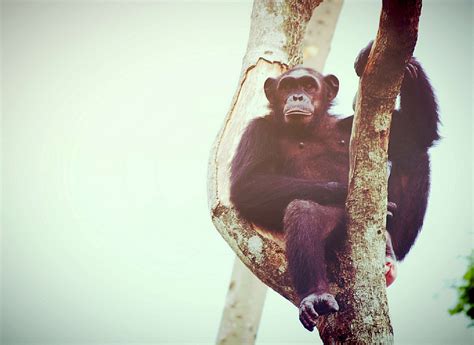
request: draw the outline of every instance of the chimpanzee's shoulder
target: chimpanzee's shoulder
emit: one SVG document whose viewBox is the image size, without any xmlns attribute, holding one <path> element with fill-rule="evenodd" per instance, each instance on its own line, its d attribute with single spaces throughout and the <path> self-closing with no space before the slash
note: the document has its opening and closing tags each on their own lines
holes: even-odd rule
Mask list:
<svg viewBox="0 0 474 345">
<path fill-rule="evenodd" d="M 336 126 L 338 129 L 339 130 L 345 132 L 351 132 L 353 123 L 354 115 L 343 118 L 337 118 L 336 122 Z"/>
</svg>

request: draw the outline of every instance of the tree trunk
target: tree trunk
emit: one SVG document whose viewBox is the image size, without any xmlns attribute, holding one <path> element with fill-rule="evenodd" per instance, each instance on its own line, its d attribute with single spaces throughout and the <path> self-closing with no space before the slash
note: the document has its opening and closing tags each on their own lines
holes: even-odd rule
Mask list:
<svg viewBox="0 0 474 345">
<path fill-rule="evenodd" d="M 208 199 L 212 219 L 217 229 L 242 261 L 259 279 L 286 298 L 296 304 L 298 300 L 287 271 L 284 242 L 282 237 L 252 224 L 239 217 L 229 199 L 229 178 L 230 164 L 243 131 L 250 119 L 268 114 L 268 102 L 263 91 L 265 78 L 278 76 L 290 67 L 302 62 L 302 43 L 306 27 L 314 9 L 322 0 L 298 0 L 276 1 L 255 0 L 253 9 L 248 47 L 243 63 L 239 84 L 230 108 L 211 151 L 208 174 Z"/>
<path fill-rule="evenodd" d="M 227 345 L 242 344 L 249 345 L 254 344 L 263 309 L 267 288 L 261 281 L 257 279 L 247 267 L 237 258 L 236 258 L 228 291 L 216 343 L 219 345 Z"/>
<path fill-rule="evenodd" d="M 341 311 L 327 318 L 327 322 L 318 329 L 325 344 L 353 343 L 358 344 L 393 344 L 393 332 L 389 318 L 383 270 L 385 254 L 385 236 L 387 201 L 387 152 L 391 117 L 404 73 L 404 68 L 411 56 L 416 43 L 419 17 L 421 9 L 421 0 L 399 1 L 384 0 L 378 33 L 366 68 L 360 82 L 350 146 L 350 163 L 349 192 L 346 204 L 348 220 L 348 239 L 346 247 L 339 257 L 340 266 L 336 268 L 337 283 L 343 289 L 337 297 L 341 307 Z"/>
<path fill-rule="evenodd" d="M 257 333 L 266 295 L 266 286 L 249 270 L 243 264 L 237 256 L 236 258 L 222 316 L 216 343 L 220 345 L 231 344 L 244 344 L 249 345 L 253 344 Z M 342 6 L 343 0 L 326 0 L 317 7 L 308 23 L 303 43 L 303 59 L 305 65 L 322 72 L 326 60 L 329 53 L 330 45 Z"/>
<path fill-rule="evenodd" d="M 343 0 L 324 0 L 314 12 L 307 26 L 306 34 L 303 43 L 303 57 L 304 65 L 312 68 L 322 73 L 323 72 L 325 63 L 330 51 L 331 42 L 334 34 L 338 18 L 342 8 Z"/>
</svg>

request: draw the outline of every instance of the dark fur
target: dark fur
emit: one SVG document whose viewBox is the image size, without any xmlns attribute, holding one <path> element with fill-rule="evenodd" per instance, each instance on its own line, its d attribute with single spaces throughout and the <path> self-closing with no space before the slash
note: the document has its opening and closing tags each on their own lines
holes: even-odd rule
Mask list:
<svg viewBox="0 0 474 345">
<path fill-rule="evenodd" d="M 291 127 L 283 121 L 283 101 L 278 98 L 278 91 L 270 89 L 274 83 L 266 84 L 266 92 L 270 102 L 270 112 L 267 116 L 251 121 L 241 139 L 231 167 L 231 200 L 243 217 L 261 226 L 277 231 L 285 231 L 288 263 L 295 288 L 302 299 L 312 293 L 323 294 L 327 291 L 326 262 L 326 242 L 329 236 L 345 234 L 344 203 L 346 198 L 349 161 L 348 150 L 353 117 L 339 119 L 328 114 L 331 101 L 328 97 L 329 85 L 325 84 L 322 75 L 310 69 L 304 69 L 308 75 L 316 76 L 323 86 L 321 107 L 317 109 L 310 124 L 303 127 Z M 430 164 L 427 150 L 439 138 L 437 105 L 432 88 L 420 64 L 413 58 L 410 63 L 418 72 L 417 77 L 409 76 L 407 70 L 401 89 L 401 108 L 393 112 L 389 151 L 392 168 L 389 180 L 389 200 L 398 205 L 395 215 L 388 225 L 395 253 L 399 260 L 403 259 L 412 246 L 422 225 L 426 209 L 430 180 Z M 367 61 L 370 44 L 360 54 L 356 62 L 356 71 L 360 76 Z"/>
</svg>

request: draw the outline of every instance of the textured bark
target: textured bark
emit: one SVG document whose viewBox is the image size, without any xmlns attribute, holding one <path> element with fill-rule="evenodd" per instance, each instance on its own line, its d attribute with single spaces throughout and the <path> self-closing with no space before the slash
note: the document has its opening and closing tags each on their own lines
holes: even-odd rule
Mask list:
<svg viewBox="0 0 474 345">
<path fill-rule="evenodd" d="M 366 68 L 360 82 L 350 146 L 351 161 L 350 165 L 349 192 L 346 204 L 348 219 L 348 240 L 345 249 L 339 256 L 339 264 L 335 269 L 336 282 L 340 290 L 337 297 L 342 311 L 327 318 L 326 322 L 318 329 L 325 344 L 349 343 L 362 344 L 393 343 L 393 331 L 390 323 L 383 271 L 385 252 L 385 228 L 387 200 L 387 153 L 391 116 L 404 74 L 404 68 L 411 56 L 416 43 L 419 17 L 421 9 L 421 0 L 390 1 L 386 0 L 383 4 L 378 33 Z"/>
</svg>

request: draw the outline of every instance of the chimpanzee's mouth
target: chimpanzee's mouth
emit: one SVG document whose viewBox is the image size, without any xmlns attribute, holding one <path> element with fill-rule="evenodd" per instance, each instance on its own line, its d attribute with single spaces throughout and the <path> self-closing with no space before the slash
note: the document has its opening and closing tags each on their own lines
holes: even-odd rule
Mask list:
<svg viewBox="0 0 474 345">
<path fill-rule="evenodd" d="M 313 115 L 311 114 L 313 113 L 307 110 L 299 109 L 293 109 L 288 111 L 283 115 L 287 116 L 291 116 L 291 117 L 295 116 L 300 117 L 309 116 Z"/>
</svg>

